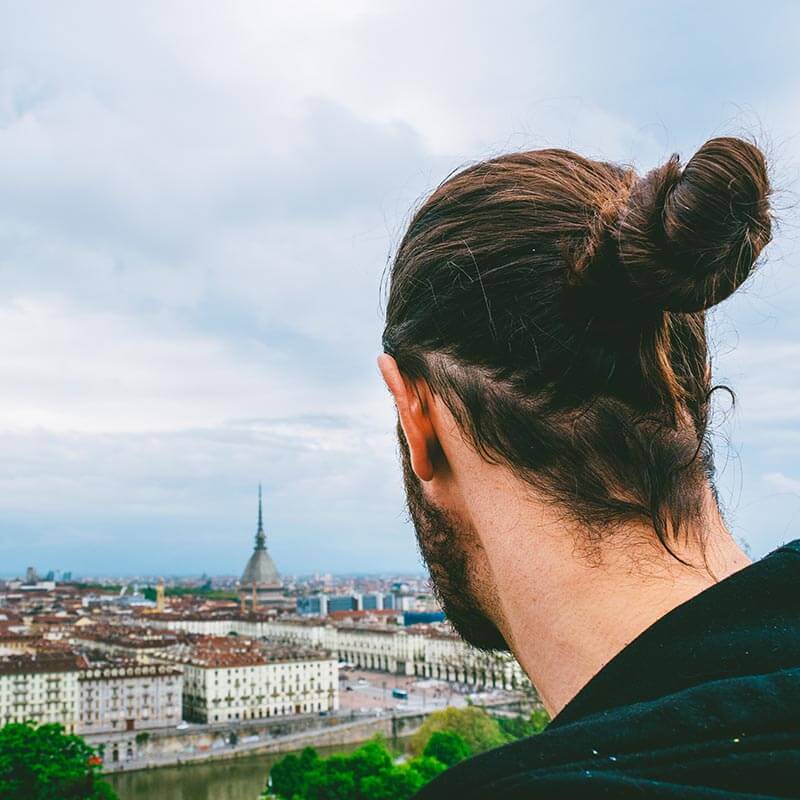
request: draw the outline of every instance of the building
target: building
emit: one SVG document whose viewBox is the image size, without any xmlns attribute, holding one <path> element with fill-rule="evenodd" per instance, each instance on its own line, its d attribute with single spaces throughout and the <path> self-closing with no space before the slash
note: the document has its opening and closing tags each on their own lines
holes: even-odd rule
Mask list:
<svg viewBox="0 0 800 800">
<path fill-rule="evenodd" d="M 55 582 L 52 580 L 42 580 L 39 576 L 34 567 L 30 566 L 26 569 L 26 574 L 24 580 L 17 579 L 7 581 L 7 588 L 26 593 L 43 593 L 52 592 L 55 588 Z"/>
<path fill-rule="evenodd" d="M 246 565 L 240 581 L 240 601 L 243 610 L 249 605 L 252 610 L 258 607 L 267 607 L 294 608 L 294 601 L 284 597 L 282 581 L 273 560 L 266 547 L 266 538 L 263 525 L 261 486 L 259 484 L 258 501 L 258 523 L 254 550 Z"/>
<path fill-rule="evenodd" d="M 389 611 L 385 609 L 372 620 L 334 622 L 311 617 L 268 619 L 244 616 L 211 618 L 191 617 L 147 620 L 155 627 L 169 628 L 176 632 L 225 636 L 231 634 L 304 648 L 318 648 L 335 654 L 339 661 L 363 669 L 383 671 L 403 675 L 460 682 L 479 689 L 488 688 L 518 689 L 529 685 L 529 681 L 518 662 L 508 652 L 482 652 L 467 644 L 446 624 L 402 626 L 383 624 L 376 617 Z"/>
<path fill-rule="evenodd" d="M 0 657 L 0 726 L 14 722 L 32 721 L 38 724 L 59 723 L 70 733 L 75 732 L 78 720 L 79 698 L 79 677 L 84 661 L 72 652 L 52 652 L 16 653 Z"/>
<path fill-rule="evenodd" d="M 163 579 L 160 579 L 156 588 L 156 613 L 164 613 L 166 608 L 165 597 L 165 587 Z"/>
<path fill-rule="evenodd" d="M 333 612 L 350 611 L 358 610 L 358 599 L 356 596 L 344 595 L 339 595 L 337 596 L 329 596 L 327 599 L 327 615 Z"/>
<path fill-rule="evenodd" d="M 79 705 L 78 732 L 85 735 L 163 728 L 177 725 L 181 721 L 183 680 L 181 670 L 172 665 L 124 663 L 105 663 L 91 666 L 81 671 L 78 679 L 79 689 Z"/>
<path fill-rule="evenodd" d="M 254 640 L 240 637 L 221 637 L 207 636 L 189 646 L 176 648 L 170 657 L 182 664 L 184 677 L 184 717 L 189 720 L 212 723 L 259 719 L 277 716 L 334 711 L 338 709 L 338 664 L 333 657 L 322 651 L 275 645 L 267 646 Z"/>
<path fill-rule="evenodd" d="M 298 597 L 296 601 L 296 612 L 302 615 L 323 617 L 328 615 L 328 596 L 324 594 L 310 596 Z"/>
<path fill-rule="evenodd" d="M 375 593 L 343 595 L 332 595 L 324 593 L 296 598 L 296 612 L 306 616 L 327 616 L 332 613 L 344 611 L 375 611 L 390 610 L 396 607 L 394 594 Z"/>
<path fill-rule="evenodd" d="M 161 654 L 178 643 L 187 640 L 187 636 L 181 632 L 141 626 L 135 627 L 120 625 L 97 624 L 83 627 L 76 626 L 70 635 L 70 643 L 79 648 L 101 654 L 104 658 L 131 660 L 141 663 L 158 663 L 161 659 Z"/>
<path fill-rule="evenodd" d="M 443 611 L 407 611 L 402 613 L 403 624 L 406 626 L 412 626 L 420 624 L 440 623 L 445 622 L 446 619 Z"/>
</svg>

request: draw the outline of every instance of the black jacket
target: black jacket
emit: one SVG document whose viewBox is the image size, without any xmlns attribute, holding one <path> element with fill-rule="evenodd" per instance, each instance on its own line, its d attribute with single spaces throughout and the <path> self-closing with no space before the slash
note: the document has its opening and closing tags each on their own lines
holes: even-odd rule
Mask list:
<svg viewBox="0 0 800 800">
<path fill-rule="evenodd" d="M 469 759 L 442 774 L 417 795 L 420 800 L 518 798 L 751 798 L 800 797 L 800 540 L 791 543 L 706 590 L 661 618 L 609 662 L 553 720 L 545 732 Z"/>
</svg>

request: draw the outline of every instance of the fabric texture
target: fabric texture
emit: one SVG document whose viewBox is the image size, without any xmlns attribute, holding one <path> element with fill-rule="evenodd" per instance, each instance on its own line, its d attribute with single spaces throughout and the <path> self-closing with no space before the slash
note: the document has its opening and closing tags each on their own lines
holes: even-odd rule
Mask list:
<svg viewBox="0 0 800 800">
<path fill-rule="evenodd" d="M 440 775 L 416 796 L 421 800 L 437 798 L 728 798 L 800 798 L 800 539 L 782 547 L 684 603 L 654 623 L 597 673 L 542 733 L 471 758 Z"/>
</svg>

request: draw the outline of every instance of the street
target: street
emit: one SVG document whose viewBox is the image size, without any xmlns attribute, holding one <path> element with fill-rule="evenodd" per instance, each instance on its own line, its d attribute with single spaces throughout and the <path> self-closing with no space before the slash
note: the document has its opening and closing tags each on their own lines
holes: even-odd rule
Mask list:
<svg viewBox="0 0 800 800">
<path fill-rule="evenodd" d="M 408 676 L 352 669 L 340 669 L 339 694 L 341 711 L 367 711 L 372 709 L 422 711 L 431 711 L 449 706 L 460 707 L 467 706 L 467 696 L 476 704 L 480 705 L 503 694 L 498 690 L 490 692 L 478 692 L 444 681 L 429 679 L 420 679 Z M 409 696 L 405 699 L 392 696 L 393 689 L 405 690 Z"/>
</svg>

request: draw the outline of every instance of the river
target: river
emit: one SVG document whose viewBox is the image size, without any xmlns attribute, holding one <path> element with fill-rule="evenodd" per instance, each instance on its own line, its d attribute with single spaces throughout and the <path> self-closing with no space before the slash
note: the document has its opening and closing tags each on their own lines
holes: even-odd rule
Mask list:
<svg viewBox="0 0 800 800">
<path fill-rule="evenodd" d="M 222 761 L 191 763 L 180 766 L 164 767 L 138 771 L 113 773 L 105 776 L 114 788 L 121 800 L 257 800 L 265 787 L 268 773 L 272 764 L 287 754 L 282 753 L 246 756 Z M 316 748 L 321 756 L 351 751 L 360 745 L 354 744 L 328 748 Z"/>
</svg>

